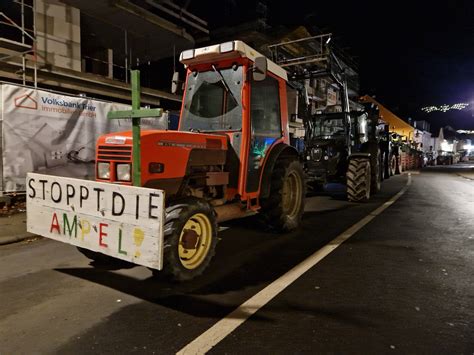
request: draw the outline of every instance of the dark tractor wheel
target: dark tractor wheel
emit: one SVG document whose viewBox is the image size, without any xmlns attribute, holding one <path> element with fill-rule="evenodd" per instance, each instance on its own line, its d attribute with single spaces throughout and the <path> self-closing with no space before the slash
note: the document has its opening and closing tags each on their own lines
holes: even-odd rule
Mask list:
<svg viewBox="0 0 474 355">
<path fill-rule="evenodd" d="M 383 168 L 381 152 L 378 148 L 377 150 L 373 156 L 371 155 L 371 194 L 374 194 L 378 193 L 381 189 L 381 184 L 383 177 Z"/>
<path fill-rule="evenodd" d="M 276 162 L 271 178 L 270 196 L 261 202 L 262 207 L 261 216 L 263 221 L 272 228 L 280 232 L 287 232 L 296 229 L 300 224 L 304 210 L 306 188 L 302 166 L 297 160 L 281 159 Z"/>
<path fill-rule="evenodd" d="M 384 180 L 389 179 L 391 175 L 390 169 L 391 169 L 390 155 L 389 154 L 386 150 L 383 155 L 383 176 Z"/>
<path fill-rule="evenodd" d="M 390 176 L 394 176 L 395 174 L 397 162 L 397 157 L 395 155 L 391 155 L 390 157 L 389 166 L 389 170 Z"/>
<path fill-rule="evenodd" d="M 162 272 L 165 277 L 173 281 L 188 281 L 202 274 L 209 264 L 214 254 L 217 241 L 217 232 L 218 230 L 215 211 L 206 201 L 196 198 L 187 198 L 175 202 L 166 208 L 166 222 L 164 228 L 164 267 Z"/>
<path fill-rule="evenodd" d="M 369 159 L 361 158 L 352 158 L 350 160 L 346 176 L 347 178 L 347 192 L 348 200 L 354 202 L 363 202 L 369 200 L 370 196 L 371 176 L 371 170 L 370 163 Z"/>
<path fill-rule="evenodd" d="M 396 157 L 395 174 L 398 175 L 402 173 L 403 169 L 402 167 L 401 156 L 396 156 Z"/>
</svg>

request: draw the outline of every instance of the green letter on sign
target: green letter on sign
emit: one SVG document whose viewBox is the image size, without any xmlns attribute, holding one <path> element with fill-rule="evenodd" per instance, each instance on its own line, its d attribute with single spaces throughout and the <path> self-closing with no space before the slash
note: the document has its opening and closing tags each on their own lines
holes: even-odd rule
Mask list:
<svg viewBox="0 0 474 355">
<path fill-rule="evenodd" d="M 71 238 L 73 230 L 74 231 L 74 235 L 76 239 L 77 237 L 77 216 L 74 216 L 73 222 L 71 226 L 69 223 L 68 218 L 66 213 L 64 213 L 63 216 L 63 226 L 64 234 L 68 233 Z"/>
</svg>

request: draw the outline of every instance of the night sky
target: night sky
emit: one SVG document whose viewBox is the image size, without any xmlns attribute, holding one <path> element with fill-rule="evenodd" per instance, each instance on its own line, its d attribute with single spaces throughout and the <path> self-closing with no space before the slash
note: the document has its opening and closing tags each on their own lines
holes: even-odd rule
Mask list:
<svg viewBox="0 0 474 355">
<path fill-rule="evenodd" d="M 318 1 L 287 0 L 267 2 L 268 9 L 267 20 L 270 25 L 313 25 L 327 32 L 332 32 L 338 45 L 348 48 L 349 52 L 357 58 L 360 66 L 361 94 L 375 95 L 378 100 L 404 119 L 425 119 L 431 122 L 433 132 L 443 125 L 450 125 L 456 128 L 474 129 L 474 4 L 472 0 L 435 2 L 413 0 L 409 2 L 399 1 L 370 2 L 356 1 Z M 211 28 L 244 21 L 255 16 L 255 1 L 237 0 L 228 0 L 220 11 L 215 10 L 218 2 L 202 0 L 191 3 L 191 10 L 209 21 Z M 426 114 L 421 111 L 421 107 L 434 105 L 453 104 L 467 101 L 471 106 L 466 110 Z"/>
</svg>

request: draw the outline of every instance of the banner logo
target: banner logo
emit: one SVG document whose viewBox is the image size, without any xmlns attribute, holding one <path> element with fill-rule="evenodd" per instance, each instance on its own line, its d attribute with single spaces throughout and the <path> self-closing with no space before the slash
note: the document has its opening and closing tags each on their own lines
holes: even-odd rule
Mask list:
<svg viewBox="0 0 474 355">
<path fill-rule="evenodd" d="M 15 107 L 23 108 L 28 109 L 37 110 L 38 106 L 38 104 L 36 100 L 31 97 L 32 94 L 26 94 L 21 95 L 15 98 L 14 99 Z"/>
</svg>

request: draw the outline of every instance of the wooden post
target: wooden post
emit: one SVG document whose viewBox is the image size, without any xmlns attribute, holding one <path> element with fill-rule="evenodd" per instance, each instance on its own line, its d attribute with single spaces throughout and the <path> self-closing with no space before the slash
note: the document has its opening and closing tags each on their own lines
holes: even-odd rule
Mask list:
<svg viewBox="0 0 474 355">
<path fill-rule="evenodd" d="M 133 160 L 132 164 L 133 178 L 133 182 L 134 186 L 141 186 L 141 156 L 140 127 L 140 117 L 132 117 L 132 124 Z M 141 92 L 140 81 L 140 72 L 137 70 L 132 70 L 131 73 L 132 110 L 140 110 L 140 96 Z"/>
<path fill-rule="evenodd" d="M 140 74 L 139 70 L 131 70 L 131 86 L 132 106 L 132 110 L 128 111 L 112 111 L 107 114 L 108 119 L 132 119 L 132 142 L 133 146 L 132 155 L 133 158 L 132 165 L 133 186 L 141 186 L 141 157 L 140 122 L 141 118 L 150 117 L 160 117 L 162 114 L 162 108 L 154 109 L 140 109 L 140 97 L 141 93 L 140 82 Z"/>
</svg>

